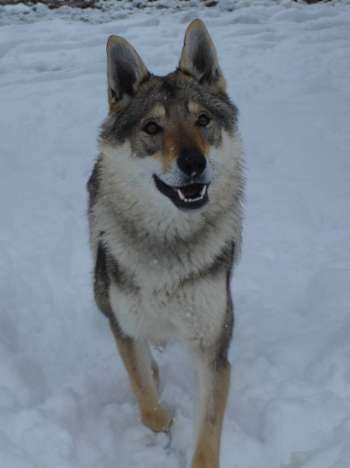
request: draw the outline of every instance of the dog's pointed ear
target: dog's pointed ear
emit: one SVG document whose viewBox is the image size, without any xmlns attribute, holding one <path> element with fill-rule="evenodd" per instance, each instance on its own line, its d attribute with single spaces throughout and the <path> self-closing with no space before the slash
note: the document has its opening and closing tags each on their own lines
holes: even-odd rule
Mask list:
<svg viewBox="0 0 350 468">
<path fill-rule="evenodd" d="M 136 92 L 141 83 L 145 81 L 150 75 L 150 74 L 139 55 L 131 44 L 124 39 L 118 36 L 113 35 L 108 38 L 107 45 L 107 68 L 108 90 L 108 97 L 110 108 L 116 104 L 119 104 L 125 98 L 131 98 Z"/>
<path fill-rule="evenodd" d="M 202 84 L 207 84 L 215 87 L 219 90 L 224 91 L 226 86 L 224 78 L 218 62 L 217 54 L 215 46 L 204 23 L 199 18 L 190 23 L 185 34 L 184 43 L 179 64 L 179 69 L 183 72 L 192 76 Z"/>
</svg>

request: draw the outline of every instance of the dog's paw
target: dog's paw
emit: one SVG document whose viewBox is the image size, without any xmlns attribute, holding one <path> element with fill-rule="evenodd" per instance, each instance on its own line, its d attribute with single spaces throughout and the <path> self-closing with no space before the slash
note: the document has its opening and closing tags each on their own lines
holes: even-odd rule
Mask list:
<svg viewBox="0 0 350 468">
<path fill-rule="evenodd" d="M 142 421 L 144 425 L 150 429 L 155 432 L 167 432 L 172 424 L 173 419 L 171 413 L 166 409 L 160 406 L 157 407 L 157 408 L 143 412 L 141 416 Z"/>
</svg>

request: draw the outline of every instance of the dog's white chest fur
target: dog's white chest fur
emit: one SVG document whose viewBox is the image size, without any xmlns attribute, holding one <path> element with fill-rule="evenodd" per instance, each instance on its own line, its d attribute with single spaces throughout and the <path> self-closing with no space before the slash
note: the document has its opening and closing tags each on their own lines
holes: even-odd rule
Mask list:
<svg viewBox="0 0 350 468">
<path fill-rule="evenodd" d="M 218 259 L 223 249 L 233 242 L 237 254 L 240 248 L 241 215 L 238 194 L 240 187 L 240 146 L 238 136 L 233 139 L 224 133 L 222 147 L 211 151 L 212 164 L 215 175 L 209 190 L 209 207 L 200 212 L 186 214 L 178 210 L 167 198 L 160 194 L 154 185 L 152 177 L 148 174 L 150 161 L 130 157 L 130 148 L 127 144 L 117 150 L 105 145 L 101 148 L 103 152 L 102 169 L 104 183 L 101 187 L 101 194 L 94 208 L 93 215 L 99 223 L 92 223 L 92 245 L 95 252 L 102 232 L 104 241 L 121 270 L 134 281 L 136 288 L 131 291 L 116 282 L 112 282 L 109 291 L 111 307 L 123 332 L 131 337 L 147 339 L 156 343 L 173 339 L 190 343 L 194 341 L 208 345 L 216 340 L 222 328 L 227 306 L 227 271 L 232 266 L 221 264 Z M 219 267 L 214 271 L 208 271 L 217 261 Z M 113 202 L 107 202 L 113 193 Z M 175 238 L 179 239 L 177 243 L 171 242 Z"/>
<path fill-rule="evenodd" d="M 184 284 L 171 291 L 166 288 L 157 288 L 147 287 L 147 283 L 152 285 L 152 278 L 149 278 L 150 272 L 145 272 L 145 285 L 138 294 L 127 293 L 119 289 L 116 284 L 111 285 L 110 298 L 113 310 L 122 329 L 130 336 L 137 338 L 144 338 L 156 343 L 177 339 L 188 343 L 194 342 L 205 342 L 209 345 L 211 340 L 217 337 L 221 329 L 225 314 L 226 294 L 226 282 L 224 270 L 209 279 L 205 277 Z"/>
</svg>

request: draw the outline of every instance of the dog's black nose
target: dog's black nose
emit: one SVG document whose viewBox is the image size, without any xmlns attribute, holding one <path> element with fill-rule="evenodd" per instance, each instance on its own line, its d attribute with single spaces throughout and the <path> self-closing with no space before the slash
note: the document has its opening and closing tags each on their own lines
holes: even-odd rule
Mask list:
<svg viewBox="0 0 350 468">
<path fill-rule="evenodd" d="M 182 172 L 189 176 L 194 177 L 198 176 L 202 174 L 206 167 L 206 159 L 200 151 L 196 149 L 182 149 L 180 155 L 177 160 L 178 166 Z"/>
</svg>

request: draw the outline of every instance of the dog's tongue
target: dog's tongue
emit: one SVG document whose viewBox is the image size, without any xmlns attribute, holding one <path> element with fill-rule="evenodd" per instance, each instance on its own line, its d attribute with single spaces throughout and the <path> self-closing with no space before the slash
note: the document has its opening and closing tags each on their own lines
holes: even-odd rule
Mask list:
<svg viewBox="0 0 350 468">
<path fill-rule="evenodd" d="M 201 191 L 203 187 L 201 184 L 193 184 L 183 187 L 181 187 L 181 191 L 187 199 L 188 198 L 194 198 L 200 195 Z"/>
</svg>

